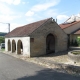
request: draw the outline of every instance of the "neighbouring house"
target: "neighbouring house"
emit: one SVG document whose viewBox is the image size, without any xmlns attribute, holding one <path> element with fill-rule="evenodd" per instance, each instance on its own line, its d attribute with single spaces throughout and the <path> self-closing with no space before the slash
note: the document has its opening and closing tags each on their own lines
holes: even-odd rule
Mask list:
<svg viewBox="0 0 80 80">
<path fill-rule="evenodd" d="M 54 20 L 53 18 L 49 18 L 44 20 L 39 21 L 29 24 L 19 27 L 15 29 L 9 33 L 5 36 L 5 50 L 7 51 L 11 51 L 13 53 L 15 52 L 17 54 L 22 54 L 27 56 L 28 57 L 38 56 L 46 54 L 53 53 L 61 51 L 67 50 L 67 37 L 68 39 L 67 35 Z"/>
<path fill-rule="evenodd" d="M 78 46 L 78 43 L 80 43 L 80 14 L 76 16 L 74 15 L 73 15 L 67 20 L 63 23 L 59 25 L 68 36 L 68 47 L 71 46 Z M 78 42 L 77 44 L 77 40 L 79 40 Z"/>
</svg>

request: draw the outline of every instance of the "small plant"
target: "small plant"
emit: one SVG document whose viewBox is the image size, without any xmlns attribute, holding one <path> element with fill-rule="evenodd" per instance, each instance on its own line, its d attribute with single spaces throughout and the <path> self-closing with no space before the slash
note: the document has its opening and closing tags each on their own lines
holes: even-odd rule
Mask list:
<svg viewBox="0 0 80 80">
<path fill-rule="evenodd" d="M 80 45 L 80 38 L 77 38 L 77 41 L 79 47 Z"/>
<path fill-rule="evenodd" d="M 76 55 L 80 55 L 80 51 L 72 51 L 74 52 L 70 52 Z"/>
</svg>

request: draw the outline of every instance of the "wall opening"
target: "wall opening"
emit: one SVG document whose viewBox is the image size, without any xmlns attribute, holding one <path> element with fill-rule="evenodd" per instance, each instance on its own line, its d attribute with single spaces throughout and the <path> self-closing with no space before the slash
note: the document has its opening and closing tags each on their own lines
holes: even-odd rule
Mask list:
<svg viewBox="0 0 80 80">
<path fill-rule="evenodd" d="M 22 54 L 23 52 L 23 45 L 21 40 L 18 40 L 17 47 L 17 54 Z"/>
<path fill-rule="evenodd" d="M 16 45 L 15 40 L 12 40 L 12 52 L 15 52 L 16 50 Z"/>
<path fill-rule="evenodd" d="M 55 53 L 55 36 L 52 34 L 48 34 L 46 38 L 46 52 L 47 54 L 51 53 Z"/>
<path fill-rule="evenodd" d="M 8 42 L 8 51 L 11 51 L 11 43 L 9 39 Z"/>
</svg>

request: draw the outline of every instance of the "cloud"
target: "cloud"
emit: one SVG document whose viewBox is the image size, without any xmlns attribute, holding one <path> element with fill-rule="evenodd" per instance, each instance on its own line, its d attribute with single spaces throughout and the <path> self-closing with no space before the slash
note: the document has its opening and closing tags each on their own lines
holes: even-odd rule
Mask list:
<svg viewBox="0 0 80 80">
<path fill-rule="evenodd" d="M 9 4 L 19 5 L 21 1 L 22 0 L 0 0 L 0 2 L 6 3 Z"/>
<path fill-rule="evenodd" d="M 8 6 L 3 3 L 0 3 L 0 13 L 3 14 L 13 14 L 14 13 Z"/>
<path fill-rule="evenodd" d="M 8 24 L 4 24 L 0 23 L 0 32 L 9 32 L 9 29 Z M 22 26 L 23 24 L 14 23 L 10 23 L 10 31 L 11 31 L 16 28 Z"/>
<path fill-rule="evenodd" d="M 65 20 L 69 18 L 69 16 L 65 15 L 58 15 L 57 18 L 59 20 Z"/>
<path fill-rule="evenodd" d="M 16 28 L 24 25 L 22 24 L 14 23 L 10 23 L 10 31 L 11 31 Z"/>
<path fill-rule="evenodd" d="M 36 12 L 39 11 L 39 12 L 42 11 L 49 9 L 49 8 L 54 6 L 58 4 L 59 2 L 59 0 L 50 0 L 50 1 L 40 4 L 38 4 L 34 6 L 33 6 L 31 10 Z"/>
<path fill-rule="evenodd" d="M 12 11 L 12 10 L 9 6 L 4 3 L 0 3 L 0 21 L 3 22 L 11 22 L 12 20 L 22 17 L 20 15 L 16 16 L 15 14 L 18 14 L 16 12 Z M 6 0 L 3 0 L 4 1 Z M 7 0 L 8 1 L 10 0 Z M 0 1 L 1 1 L 1 0 L 0 0 Z"/>
<path fill-rule="evenodd" d="M 0 15 L 0 22 L 10 22 L 15 19 L 22 17 L 20 16 L 8 15 Z"/>
<path fill-rule="evenodd" d="M 0 23 L 0 32 L 8 32 L 8 24 L 4 24 Z"/>
<path fill-rule="evenodd" d="M 20 4 L 20 0 L 14 0 L 13 3 L 15 5 L 19 5 Z"/>
<path fill-rule="evenodd" d="M 33 16 L 34 14 L 34 12 L 30 11 L 29 11 L 24 15 L 29 16 Z"/>
<path fill-rule="evenodd" d="M 46 0 L 46 2 L 44 3 L 38 4 L 33 6 L 30 10 L 25 13 L 27 14 L 31 13 L 30 14 L 36 13 L 34 12 L 39 12 L 48 10 L 49 8 L 54 6 L 58 4 L 60 0 L 48 0 L 50 1 Z M 34 15 L 32 15 L 32 16 L 33 16 Z"/>
</svg>

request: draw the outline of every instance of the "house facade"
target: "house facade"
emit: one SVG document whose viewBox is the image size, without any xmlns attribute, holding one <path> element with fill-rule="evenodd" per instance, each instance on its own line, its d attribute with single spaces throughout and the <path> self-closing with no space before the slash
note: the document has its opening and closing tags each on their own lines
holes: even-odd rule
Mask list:
<svg viewBox="0 0 80 80">
<path fill-rule="evenodd" d="M 67 50 L 67 38 L 68 38 L 66 34 L 54 20 L 53 18 L 49 18 L 44 20 L 39 21 L 26 25 L 19 27 L 15 29 L 9 33 L 5 36 L 5 50 L 7 51 L 11 51 L 13 53 L 25 55 L 28 57 L 40 56 L 45 54 L 54 53 L 61 51 L 63 51 Z"/>
<path fill-rule="evenodd" d="M 78 16 L 72 16 L 67 20 L 65 20 L 67 21 L 59 25 L 68 36 L 68 41 L 69 45 L 68 45 L 69 47 L 72 42 L 75 43 L 75 42 L 80 36 L 80 17 Z"/>
</svg>

